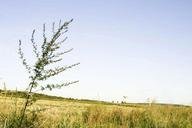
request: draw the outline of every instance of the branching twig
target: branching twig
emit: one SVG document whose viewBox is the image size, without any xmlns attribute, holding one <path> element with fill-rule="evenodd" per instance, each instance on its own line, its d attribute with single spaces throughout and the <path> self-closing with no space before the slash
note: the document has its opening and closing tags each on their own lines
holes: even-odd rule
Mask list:
<svg viewBox="0 0 192 128">
<path fill-rule="evenodd" d="M 59 25 L 59 26 L 56 32 L 55 30 L 55 23 L 52 24 L 52 31 L 53 35 L 49 42 L 47 39 L 46 34 L 46 27 L 44 23 L 43 28 L 43 42 L 41 46 L 41 54 L 38 50 L 38 48 L 34 39 L 35 30 L 33 30 L 31 38 L 31 42 L 33 47 L 33 52 L 35 53 L 36 59 L 35 63 L 33 67 L 30 67 L 27 63 L 21 48 L 21 42 L 19 39 L 19 54 L 24 66 L 30 74 L 31 76 L 28 78 L 32 79 L 27 88 L 27 91 L 26 100 L 21 114 L 22 118 L 21 116 L 20 126 L 22 125 L 23 119 L 25 115 L 27 107 L 36 101 L 33 98 L 33 89 L 39 87 L 43 90 L 47 89 L 51 90 L 56 88 L 60 88 L 64 86 L 68 86 L 75 83 L 80 82 L 78 81 L 66 82 L 59 84 L 48 84 L 45 86 L 40 86 L 38 82 L 45 80 L 49 78 L 57 75 L 63 72 L 68 69 L 72 68 L 75 66 L 79 65 L 81 63 L 76 63 L 68 66 L 46 69 L 46 65 L 47 66 L 51 64 L 56 63 L 62 60 L 62 55 L 70 52 L 74 49 L 72 48 L 63 52 L 56 52 L 59 48 L 60 50 L 61 45 L 65 40 L 66 42 L 67 37 L 66 37 L 61 41 L 57 41 L 61 36 L 67 32 L 68 28 L 68 26 L 73 20 L 68 21 L 70 22 L 66 22 L 62 24 L 60 20 Z M 33 74 L 30 73 L 33 71 Z"/>
</svg>

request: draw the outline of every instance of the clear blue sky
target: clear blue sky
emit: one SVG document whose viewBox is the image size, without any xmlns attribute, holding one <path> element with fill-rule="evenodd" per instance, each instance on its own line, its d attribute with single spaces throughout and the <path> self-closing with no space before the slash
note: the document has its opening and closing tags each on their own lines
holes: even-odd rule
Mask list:
<svg viewBox="0 0 192 128">
<path fill-rule="evenodd" d="M 129 102 L 145 102 L 147 98 L 151 97 L 156 98 L 157 102 L 171 103 L 192 104 L 192 22 L 192 0 L 110 0 L 94 0 L 96 1 L 84 0 L 79 1 L 71 0 L 21 0 L 13 1 L 7 0 L 0 3 L 0 33 L 1 37 L 0 46 L 0 53 L 1 57 L 0 64 L 0 75 L 3 79 L 0 82 L 0 87 L 5 80 L 9 89 L 24 89 L 27 84 L 27 74 L 18 57 L 17 51 L 19 38 L 23 41 L 23 47 L 27 58 L 33 59 L 31 52 L 30 36 L 33 28 L 38 31 L 37 40 L 41 38 L 42 24 L 46 23 L 50 28 L 53 21 L 57 22 L 61 19 L 64 21 L 74 18 L 74 22 L 71 25 L 67 34 L 69 38 L 64 46 L 66 49 L 73 47 L 74 51 L 64 57 L 63 65 L 77 62 L 81 62 L 80 66 L 66 72 L 62 74 L 57 78 L 52 79 L 52 81 L 80 80 L 79 83 L 63 89 L 45 93 L 56 95 L 77 98 L 83 98 L 105 100 L 111 101 L 114 100 L 122 100 L 122 96 L 127 96 Z"/>
</svg>

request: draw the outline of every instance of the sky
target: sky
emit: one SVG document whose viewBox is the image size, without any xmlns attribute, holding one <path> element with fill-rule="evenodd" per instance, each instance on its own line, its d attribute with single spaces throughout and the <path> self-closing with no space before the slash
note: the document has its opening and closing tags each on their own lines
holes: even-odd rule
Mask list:
<svg viewBox="0 0 192 128">
<path fill-rule="evenodd" d="M 36 29 L 37 32 L 35 38 L 40 46 L 42 37 L 42 27 L 45 22 L 49 33 L 51 30 L 52 21 L 58 24 L 59 20 L 67 21 L 72 18 L 75 20 L 70 24 L 69 31 L 66 35 L 68 39 L 65 43 L 62 50 L 74 48 L 72 52 L 65 55 L 61 65 L 65 65 L 80 62 L 80 65 L 61 74 L 57 77 L 52 78 L 49 82 L 58 82 L 74 80 L 80 80 L 79 83 L 58 90 L 42 92 L 50 95 L 54 95 L 68 97 L 83 99 L 89 99 L 111 101 L 119 101 L 123 100 L 123 96 L 127 96 L 127 102 L 146 102 L 148 98 L 152 98 L 161 103 L 188 104 L 192 104 L 192 23 L 192 1 L 190 0 L 111 0 L 83 0 L 79 1 L 71 0 L 19 0 L 15 1 L 7 0 L 2 0 L 0 6 L 0 33 L 1 37 L 0 46 L 0 88 L 3 88 L 3 82 L 5 82 L 8 89 L 13 89 L 24 90 L 29 82 L 27 73 L 23 66 L 18 54 L 18 39 L 22 40 L 22 47 L 29 64 L 33 65 L 34 59 L 32 52 L 32 47 L 30 41 L 32 30 Z"/>
</svg>

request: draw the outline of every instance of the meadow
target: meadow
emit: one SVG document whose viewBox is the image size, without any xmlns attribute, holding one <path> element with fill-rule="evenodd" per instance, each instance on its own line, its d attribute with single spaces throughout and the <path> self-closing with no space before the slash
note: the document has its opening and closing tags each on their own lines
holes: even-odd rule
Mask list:
<svg viewBox="0 0 192 128">
<path fill-rule="evenodd" d="M 188 106 L 176 105 L 170 105 L 152 104 L 151 106 L 147 104 L 130 104 L 126 103 L 122 104 L 117 104 L 104 102 L 84 100 L 67 99 L 59 97 L 54 97 L 43 95 L 38 95 L 37 93 L 38 100 L 32 105 L 28 108 L 27 115 L 25 118 L 23 127 L 28 128 L 192 128 L 192 107 Z M 17 128 L 20 115 L 20 110 L 23 104 L 24 99 L 22 97 L 22 93 L 16 92 L 18 93 L 0 93 L 0 128 Z"/>
</svg>

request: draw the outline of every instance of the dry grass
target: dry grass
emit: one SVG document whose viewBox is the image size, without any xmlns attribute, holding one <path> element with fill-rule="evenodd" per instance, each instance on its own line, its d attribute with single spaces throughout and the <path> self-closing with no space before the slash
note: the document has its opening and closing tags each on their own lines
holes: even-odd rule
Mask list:
<svg viewBox="0 0 192 128">
<path fill-rule="evenodd" d="M 30 126 L 36 128 L 81 128 L 141 128 L 192 128 L 192 107 L 181 107 L 175 106 L 157 105 L 138 107 L 131 107 L 112 105 L 108 105 L 98 104 L 96 105 L 88 103 L 73 102 L 67 101 L 42 100 L 38 100 L 38 101 L 28 109 L 32 112 L 28 112 L 28 116 L 26 120 L 27 125 L 25 126 Z M 19 113 L 23 100 L 24 99 L 14 98 L 0 97 L 0 127 L 4 126 L 6 121 L 8 128 L 8 123 L 17 122 L 18 117 Z"/>
</svg>

